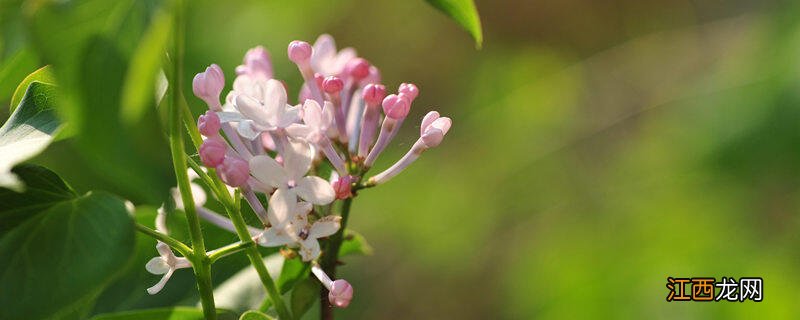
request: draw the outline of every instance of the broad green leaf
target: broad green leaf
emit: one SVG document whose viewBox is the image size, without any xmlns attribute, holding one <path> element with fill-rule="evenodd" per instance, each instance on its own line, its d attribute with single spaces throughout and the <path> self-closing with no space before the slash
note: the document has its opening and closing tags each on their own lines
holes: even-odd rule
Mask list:
<svg viewBox="0 0 800 320">
<path fill-rule="evenodd" d="M 25 11 L 31 42 L 44 59 L 52 65 L 61 94 L 57 110 L 69 133 L 76 135 L 69 145 L 76 147 L 82 162 L 89 163 L 90 175 L 97 177 L 97 184 L 136 203 L 159 204 L 172 184 L 169 151 L 156 111 L 146 108 L 140 120 L 134 124 L 121 122 L 122 89 L 131 66 L 130 61 L 142 40 L 146 29 L 159 2 L 124 0 L 115 1 L 95 0 L 76 0 L 72 1 L 33 1 Z"/>
<path fill-rule="evenodd" d="M 476 8 L 472 0 L 424 0 L 451 18 L 469 33 L 473 38 L 478 48 L 482 46 L 483 37 L 480 19 Z"/>
<path fill-rule="evenodd" d="M 46 84 L 55 85 L 55 78 L 52 72 L 52 68 L 50 66 L 46 66 L 38 69 L 24 78 L 18 85 L 13 93 L 11 101 L 9 106 L 12 113 L 16 109 L 18 105 L 22 100 L 28 87 L 29 87 L 31 83 L 35 81 Z"/>
<path fill-rule="evenodd" d="M 292 291 L 290 299 L 292 315 L 296 318 L 301 318 L 311 307 L 315 301 L 319 299 L 320 289 L 318 280 L 312 277 L 308 277 L 297 283 Z"/>
<path fill-rule="evenodd" d="M 54 86 L 40 83 L 34 81 L 29 87 L 20 105 L 0 129 L 0 186 L 20 192 L 24 189 L 24 185 L 11 170 L 15 165 L 40 153 L 50 144 L 56 131 L 61 127 L 53 109 L 53 104 L 56 99 Z"/>
<path fill-rule="evenodd" d="M 348 228 L 345 232 L 344 240 L 339 250 L 339 257 L 345 256 L 350 254 L 371 255 L 373 252 L 373 248 L 369 245 L 364 237 L 360 234 Z"/>
<path fill-rule="evenodd" d="M 92 192 L 80 197 L 57 204 L 15 228 L 0 239 L 0 281 L 4 285 L 0 293 L 0 319 L 59 319 L 83 317 L 82 313 L 86 312 L 102 289 L 114 279 L 130 258 L 134 243 L 134 231 L 133 222 L 121 199 L 103 192 Z"/>
<path fill-rule="evenodd" d="M 172 16 L 164 11 L 158 11 L 134 53 L 131 62 L 131 66 L 128 70 L 122 94 L 121 115 L 124 122 L 131 123 L 140 120 L 147 108 L 155 105 L 154 93 L 156 81 L 169 37 L 172 31 Z"/>
<path fill-rule="evenodd" d="M 137 202 L 157 204 L 168 191 L 172 183 L 163 177 L 171 177 L 169 150 L 165 142 L 159 122 L 153 119 L 148 119 L 142 125 L 133 128 L 123 125 L 120 120 L 120 97 L 127 65 L 122 56 L 118 45 L 106 37 L 97 37 L 90 41 L 84 59 L 81 63 L 80 85 L 78 93 L 81 103 L 70 105 L 72 115 L 66 119 L 77 130 L 76 142 L 87 160 L 94 164 L 94 169 L 103 175 L 109 177 L 108 181 L 114 184 L 120 193 Z M 150 115 L 154 116 L 156 110 L 150 110 Z"/>
<path fill-rule="evenodd" d="M 273 320 L 277 318 L 275 318 L 261 312 L 253 310 L 251 310 L 242 314 L 239 320 Z"/>
<path fill-rule="evenodd" d="M 116 313 L 99 315 L 90 319 L 92 320 L 201 320 L 205 319 L 203 315 L 203 311 L 199 309 L 187 307 L 176 307 L 172 308 L 167 308 L 143 310 L 128 311 Z M 235 313 L 225 310 L 217 309 L 217 315 L 219 320 L 234 320 L 238 318 Z"/>
<path fill-rule="evenodd" d="M 4 101 L 9 98 L 13 94 L 17 84 L 29 73 L 37 67 L 38 59 L 33 51 L 29 48 L 22 48 L 6 59 L 0 62 L 0 101 Z M 13 110 L 19 101 L 14 102 L 13 99 L 9 107 Z M 23 93 L 27 85 L 22 89 Z"/>
<path fill-rule="evenodd" d="M 311 264 L 302 262 L 298 257 L 290 259 L 285 259 L 281 269 L 281 273 L 277 281 L 277 285 L 281 293 L 284 294 L 290 291 L 298 281 L 308 276 Z"/>
<path fill-rule="evenodd" d="M 24 193 L 18 193 L 9 189 L 0 188 L 0 236 L 23 222 L 48 208 L 61 202 L 69 200 L 77 196 L 70 186 L 65 183 L 57 174 L 43 167 L 23 164 L 14 168 L 12 172 L 18 176 L 24 182 L 26 189 Z"/>
</svg>

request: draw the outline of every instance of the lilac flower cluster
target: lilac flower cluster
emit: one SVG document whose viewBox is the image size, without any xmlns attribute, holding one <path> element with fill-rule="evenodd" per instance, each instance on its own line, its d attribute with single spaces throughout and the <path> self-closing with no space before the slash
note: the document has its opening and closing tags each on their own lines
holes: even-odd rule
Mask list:
<svg viewBox="0 0 800 320">
<path fill-rule="evenodd" d="M 345 280 L 330 280 L 316 262 L 322 253 L 318 239 L 333 235 L 340 229 L 340 215 L 319 213 L 314 207 L 326 207 L 336 200 L 354 197 L 356 190 L 384 183 L 404 170 L 426 150 L 439 145 L 451 126 L 451 120 L 435 111 L 429 112 L 421 121 L 420 136 L 405 156 L 383 172 L 368 178 L 363 177 L 396 135 L 420 92 L 415 84 L 403 83 L 390 95 L 381 81 L 379 69 L 357 55 L 352 48 L 337 50 L 333 38 L 322 34 L 313 45 L 300 41 L 292 41 L 287 49 L 289 59 L 296 64 L 304 80 L 296 105 L 289 104 L 284 83 L 275 79 L 269 53 L 262 47 L 251 48 L 244 57 L 243 64 L 237 67 L 232 90 L 220 101 L 225 83 L 224 74 L 219 66 L 213 64 L 193 79 L 193 90 L 195 95 L 207 103 L 209 111 L 198 118 L 198 129 L 205 138 L 198 151 L 200 159 L 206 167 L 215 169 L 217 175 L 228 186 L 239 189 L 260 219 L 264 229 L 250 228 L 251 236 L 262 246 L 287 246 L 295 249 L 302 259 L 312 263 L 312 271 L 330 292 L 331 304 L 345 308 L 352 297 L 352 287 Z M 185 267 L 186 262 L 159 248 L 161 255 L 148 264 L 148 271 L 166 275 L 153 294 L 160 289 L 175 269 Z M 228 230 L 233 230 L 232 225 L 226 218 L 203 207 L 206 195 L 195 191 L 196 205 L 200 216 Z M 332 169 L 332 175 L 327 180 L 316 174 L 326 161 Z M 259 200 L 257 193 L 265 194 L 269 202 L 266 208 Z"/>
</svg>

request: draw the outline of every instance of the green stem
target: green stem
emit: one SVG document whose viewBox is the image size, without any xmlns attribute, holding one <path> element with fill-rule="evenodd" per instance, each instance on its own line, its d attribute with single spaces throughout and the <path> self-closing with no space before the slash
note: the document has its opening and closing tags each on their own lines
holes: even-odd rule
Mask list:
<svg viewBox="0 0 800 320">
<path fill-rule="evenodd" d="M 137 231 L 138 231 L 168 245 L 172 248 L 176 250 L 180 253 L 185 257 L 188 257 L 193 255 L 192 249 L 182 242 L 167 235 L 152 229 L 148 227 L 138 223 L 135 224 Z"/>
<path fill-rule="evenodd" d="M 181 91 L 180 98 L 181 103 L 181 107 L 183 114 L 183 120 L 184 124 L 192 142 L 195 147 L 195 149 L 199 149 L 200 145 L 203 141 L 193 116 L 187 102 Z"/>
<path fill-rule="evenodd" d="M 241 242 L 238 242 L 213 250 L 209 252 L 208 256 L 211 262 L 212 263 L 221 258 L 234 253 L 244 250 L 249 247 L 256 246 L 254 242 L 247 243 Z"/>
<path fill-rule="evenodd" d="M 339 250 L 343 241 L 353 197 L 344 200 L 341 207 L 341 225 L 339 230 L 329 239 L 328 244 L 322 259 L 321 267 L 333 280 L 335 277 Z M 320 313 L 321 319 L 326 320 L 333 320 L 333 307 L 329 302 L 327 289 L 321 286 L 320 293 L 320 300 L 321 304 Z"/>
<path fill-rule="evenodd" d="M 282 298 L 275 283 L 271 277 L 263 261 L 261 254 L 255 245 L 248 245 L 245 252 L 256 271 L 272 302 L 280 319 L 285 320 L 289 320 L 293 319 Z M 226 209 L 240 239 L 242 243 L 254 244 L 254 243 L 247 228 L 247 224 L 239 211 L 231 207 L 226 206 Z"/>
<path fill-rule="evenodd" d="M 184 0 L 175 0 L 174 17 L 174 27 L 175 25 L 171 87 L 172 91 L 170 108 L 169 137 L 173 164 L 178 186 L 181 196 L 189 228 L 193 254 L 187 257 L 192 262 L 205 319 L 216 320 L 216 313 L 211 280 L 211 266 L 210 260 L 207 256 L 199 218 L 196 212 L 187 171 L 187 159 L 184 148 L 185 148 L 181 127 L 182 123 L 182 110 L 181 106 L 183 86 L 183 66 L 185 34 L 184 5 Z"/>
<path fill-rule="evenodd" d="M 205 256 L 195 259 L 192 263 L 193 269 L 195 274 L 197 286 L 199 293 L 205 319 L 210 320 L 215 320 L 217 316 L 214 302 L 212 278 L 211 273 L 211 263 L 209 258 Z"/>
</svg>

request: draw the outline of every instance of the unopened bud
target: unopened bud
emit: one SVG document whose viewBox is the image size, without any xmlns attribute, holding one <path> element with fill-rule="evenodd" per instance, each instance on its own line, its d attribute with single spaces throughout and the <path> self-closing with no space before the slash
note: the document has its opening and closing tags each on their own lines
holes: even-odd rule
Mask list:
<svg viewBox="0 0 800 320">
<path fill-rule="evenodd" d="M 325 92 L 331 94 L 335 94 L 343 89 L 344 83 L 339 77 L 333 76 L 329 76 L 324 79 L 322 83 L 322 87 Z"/>
<path fill-rule="evenodd" d="M 345 72 L 357 80 L 360 80 L 366 77 L 370 74 L 370 63 L 366 60 L 362 58 L 353 58 L 346 64 L 345 68 Z"/>
<path fill-rule="evenodd" d="M 408 114 L 410 109 L 410 103 L 407 98 L 399 95 L 392 94 L 383 99 L 382 105 L 384 113 L 387 117 L 397 120 L 405 118 Z"/>
<path fill-rule="evenodd" d="M 353 293 L 353 288 L 347 281 L 342 279 L 339 279 L 332 282 L 329 292 L 328 298 L 330 303 L 335 306 L 341 308 L 347 307 L 352 299 Z"/>
<path fill-rule="evenodd" d="M 367 105 L 377 105 L 382 102 L 386 95 L 386 90 L 385 86 L 378 84 L 367 84 L 364 88 L 362 93 L 363 99 Z"/>
<path fill-rule="evenodd" d="M 308 63 L 310 58 L 312 54 L 312 48 L 310 44 L 306 42 L 302 41 L 295 40 L 290 43 L 287 50 L 288 52 L 289 59 L 293 62 L 297 64 L 304 64 Z"/>
<path fill-rule="evenodd" d="M 193 89 L 193 93 L 198 97 L 205 101 L 211 108 L 219 108 L 219 97 L 224 86 L 224 75 L 220 67 L 213 63 L 211 66 L 207 67 L 205 71 L 197 74 L 194 78 L 192 83 Z"/>
<path fill-rule="evenodd" d="M 207 167 L 214 168 L 218 166 L 223 162 L 227 148 L 226 143 L 219 136 L 215 136 L 207 139 L 201 144 L 198 151 L 200 158 L 203 164 Z"/>
<path fill-rule="evenodd" d="M 221 180 L 232 187 L 239 187 L 245 185 L 249 177 L 249 166 L 247 161 L 236 157 L 226 157 L 223 163 L 217 167 L 217 173 Z"/>
<path fill-rule="evenodd" d="M 201 134 L 207 137 L 212 137 L 218 135 L 221 125 L 219 116 L 214 112 L 209 110 L 203 115 L 198 118 L 198 128 Z"/>
</svg>

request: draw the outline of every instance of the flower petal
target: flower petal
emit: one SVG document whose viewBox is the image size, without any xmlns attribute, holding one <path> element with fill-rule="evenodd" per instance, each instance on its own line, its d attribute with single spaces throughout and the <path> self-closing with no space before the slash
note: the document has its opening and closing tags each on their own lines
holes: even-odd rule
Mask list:
<svg viewBox="0 0 800 320">
<path fill-rule="evenodd" d="M 261 235 L 258 240 L 259 245 L 267 247 L 271 247 L 280 246 L 288 244 L 295 242 L 295 239 L 288 234 L 285 229 L 272 227 L 264 231 Z"/>
<path fill-rule="evenodd" d="M 319 105 L 315 100 L 306 100 L 303 106 L 304 115 L 303 116 L 303 120 L 306 125 L 313 127 L 319 127 L 321 123 L 322 115 L 322 109 Z"/>
<path fill-rule="evenodd" d="M 288 181 L 288 177 L 285 169 L 274 159 L 266 155 L 258 155 L 250 159 L 249 164 L 252 175 L 260 182 L 275 188 L 284 187 Z"/>
<path fill-rule="evenodd" d="M 255 127 L 255 123 L 251 120 L 245 120 L 238 123 L 236 128 L 239 135 L 248 140 L 253 140 L 257 138 L 259 134 Z"/>
<path fill-rule="evenodd" d="M 245 118 L 252 120 L 257 124 L 268 128 L 271 124 L 271 119 L 273 116 L 272 112 L 258 101 L 257 100 L 246 95 L 238 95 L 235 100 L 235 107 Z"/>
<path fill-rule="evenodd" d="M 161 291 L 174 272 L 174 269 L 169 269 L 160 280 L 160 281 L 153 286 L 147 289 L 147 292 L 151 295 L 153 295 Z"/>
<path fill-rule="evenodd" d="M 310 133 L 312 133 L 313 129 L 310 126 L 301 124 L 293 124 L 285 128 L 288 134 L 288 135 L 295 138 L 306 139 Z"/>
<path fill-rule="evenodd" d="M 310 229 L 308 238 L 319 238 L 329 236 L 335 233 L 339 230 L 340 226 L 341 216 L 326 216 L 314 222 Z"/>
<path fill-rule="evenodd" d="M 273 120 L 272 124 L 276 125 L 275 121 L 277 117 L 281 117 L 287 106 L 287 94 L 283 85 L 280 81 L 272 79 L 267 80 L 264 95 L 264 106 L 269 112 Z"/>
<path fill-rule="evenodd" d="M 286 105 L 286 107 L 281 114 L 280 112 L 278 118 L 276 121 L 275 126 L 283 128 L 287 127 L 292 124 L 297 122 L 300 118 L 300 113 L 301 109 L 299 105 L 297 106 L 290 106 Z"/>
<path fill-rule="evenodd" d="M 160 257 L 155 257 L 150 260 L 146 263 L 145 267 L 148 272 L 152 274 L 163 274 L 167 273 L 170 269 L 170 267 L 167 263 L 165 258 L 158 256 Z"/>
<path fill-rule="evenodd" d="M 221 111 L 223 112 L 218 112 L 216 113 L 220 119 L 220 122 L 224 123 L 231 122 L 239 122 L 244 120 L 244 118 L 242 114 L 238 112 L 234 111 L 233 112 L 229 111 Z"/>
<path fill-rule="evenodd" d="M 335 198 L 335 191 L 329 182 L 317 176 L 307 176 L 297 181 L 296 186 L 293 190 L 295 191 L 300 198 L 317 205 L 325 205 L 331 203 Z"/>
<path fill-rule="evenodd" d="M 283 155 L 284 159 L 284 167 L 289 180 L 294 180 L 297 182 L 298 179 L 306 175 L 311 166 L 313 160 L 314 154 L 310 144 L 304 141 L 298 140 L 290 141 Z"/>
<path fill-rule="evenodd" d="M 316 239 L 308 237 L 310 238 L 301 242 L 301 246 L 299 252 L 301 256 L 303 261 L 310 261 L 315 259 L 320 256 L 321 252 L 320 248 L 319 243 Z"/>
<path fill-rule="evenodd" d="M 276 190 L 270 198 L 267 216 L 268 214 L 268 219 L 271 225 L 276 228 L 283 228 L 288 222 L 292 220 L 294 214 L 296 214 L 296 206 L 297 204 L 296 195 L 293 190 L 284 187 Z"/>
</svg>

